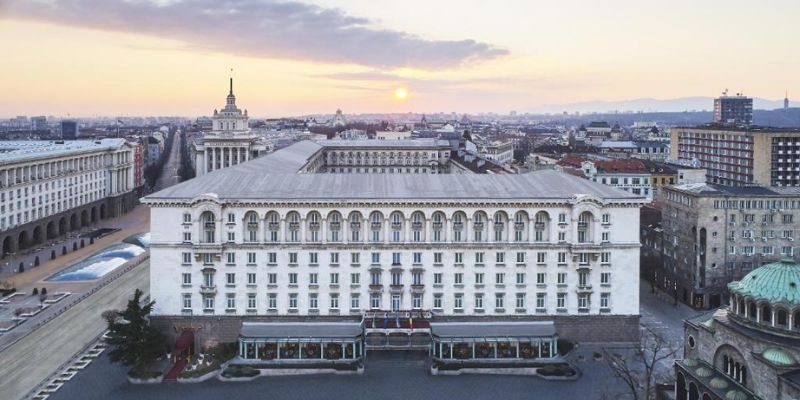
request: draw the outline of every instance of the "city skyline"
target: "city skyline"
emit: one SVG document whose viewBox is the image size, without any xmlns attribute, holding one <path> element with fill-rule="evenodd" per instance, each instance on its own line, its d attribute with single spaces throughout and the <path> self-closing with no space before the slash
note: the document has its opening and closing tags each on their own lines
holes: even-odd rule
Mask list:
<svg viewBox="0 0 800 400">
<path fill-rule="evenodd" d="M 790 22 L 800 5 L 778 0 L 766 6 L 712 2 L 696 4 L 620 1 L 594 7 L 575 2 L 507 2 L 489 12 L 471 2 L 380 4 L 365 1 L 283 2 L 244 0 L 183 2 L 177 1 L 138 2 L 71 0 L 54 3 L 43 1 L 8 1 L 0 5 L 0 34 L 26 39 L 0 43 L 3 54 L 11 54 L 0 81 L 5 90 L 0 96 L 0 107 L 4 116 L 45 114 L 62 116 L 125 115 L 210 115 L 209 104 L 221 104 L 231 67 L 237 83 L 236 94 L 253 116 L 278 116 L 330 113 L 337 108 L 354 113 L 534 111 L 548 105 L 594 101 L 604 102 L 654 97 L 661 99 L 716 95 L 725 88 L 755 97 L 778 99 L 800 83 L 790 69 L 800 61 L 800 53 L 787 50 L 800 29 Z M 216 12 L 227 13 L 227 18 L 212 17 Z"/>
</svg>

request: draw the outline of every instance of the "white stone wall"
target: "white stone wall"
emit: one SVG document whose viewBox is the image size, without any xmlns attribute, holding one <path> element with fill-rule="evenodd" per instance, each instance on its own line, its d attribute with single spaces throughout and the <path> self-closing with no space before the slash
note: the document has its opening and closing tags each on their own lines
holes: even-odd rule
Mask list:
<svg viewBox="0 0 800 400">
<path fill-rule="evenodd" d="M 434 294 L 442 294 L 442 309 L 434 311 L 447 315 L 563 315 L 600 314 L 600 292 L 610 292 L 610 305 L 602 314 L 638 315 L 639 251 L 638 226 L 638 205 L 603 205 L 591 200 L 543 204 L 460 204 L 444 201 L 438 204 L 276 204 L 268 206 L 257 204 L 223 204 L 210 197 L 194 201 L 190 206 L 152 204 L 151 295 L 156 302 L 154 315 L 194 314 L 279 315 L 338 314 L 329 308 L 330 294 L 339 294 L 339 314 L 357 313 L 370 307 L 370 273 L 373 268 L 381 269 L 381 309 L 391 309 L 391 270 L 398 267 L 402 272 L 401 309 L 412 309 L 412 269 L 422 268 L 422 309 L 434 309 Z M 326 216 L 334 209 L 342 213 L 342 239 L 349 234 L 348 216 L 352 210 L 362 214 L 362 242 L 270 243 L 264 241 L 268 225 L 264 219 L 268 212 L 275 211 L 281 216 L 280 237 L 287 232 L 287 214 L 296 211 L 301 215 L 301 237 L 309 235 L 306 216 L 314 210 L 322 215 L 320 234 L 328 234 Z M 496 211 L 505 211 L 511 220 L 504 226 L 513 239 L 515 212 L 525 210 L 530 218 L 526 226 L 528 238 L 534 238 L 533 216 L 541 210 L 550 213 L 549 241 L 495 242 L 492 218 Z M 452 216 L 459 211 L 466 212 L 463 235 L 472 240 L 473 214 L 483 210 L 490 219 L 484 223 L 485 242 L 431 242 L 431 217 L 436 210 L 446 214 L 447 240 L 452 237 Z M 590 302 L 586 312 L 578 311 L 579 256 L 581 252 L 591 253 L 587 267 Z M 215 214 L 216 244 L 198 244 L 203 225 L 199 220 L 205 210 Z M 203 310 L 203 268 L 214 272 L 215 306 L 213 310 Z M 577 244 L 578 218 L 583 211 L 591 211 L 595 218 L 590 224 L 592 244 Z M 389 215 L 397 210 L 403 213 L 403 242 L 395 243 L 384 240 L 391 231 Z M 382 211 L 384 242 L 369 243 L 370 222 L 367 217 L 374 211 Z M 429 233 L 423 242 L 411 242 L 410 216 L 420 210 L 425 216 L 423 232 Z M 244 243 L 246 228 L 245 213 L 255 211 L 259 216 L 258 243 Z M 309 293 L 318 293 L 318 312 L 308 312 Z M 537 293 L 546 293 L 546 309 L 536 312 Z M 483 312 L 475 312 L 475 293 L 484 293 Z M 504 310 L 495 310 L 495 293 L 505 293 Z M 191 311 L 182 308 L 182 295 L 189 292 L 193 301 Z M 566 309 L 556 310 L 557 293 L 566 293 Z M 289 311 L 289 293 L 297 293 L 298 311 Z M 516 310 L 516 293 L 525 293 L 525 309 Z M 267 305 L 269 293 L 277 294 L 277 309 L 269 310 Z M 351 294 L 359 294 L 360 310 L 350 310 Z M 256 294 L 257 308 L 247 311 L 247 295 Z M 211 264 L 205 266 L 199 254 L 219 254 Z M 455 312 L 454 303 L 457 292 L 463 294 L 463 309 Z M 227 293 L 235 295 L 235 310 L 226 310 Z M 476 252 L 484 252 L 484 265 L 475 265 Z M 399 267 L 391 265 L 394 252 L 402 254 Z M 226 285 L 226 273 L 235 273 L 235 285 Z M 495 262 L 497 252 L 505 252 L 505 263 L 500 265 Z M 191 285 L 182 285 L 182 273 L 191 274 Z M 484 284 L 476 286 L 475 273 L 484 273 Z M 255 265 L 247 265 L 247 253 L 256 253 Z M 339 265 L 331 265 L 330 253 L 339 253 Z M 351 265 L 351 253 L 360 253 L 359 265 Z M 372 265 L 371 253 L 380 253 L 380 265 Z M 517 272 L 525 273 L 525 284 L 516 285 Z M 600 284 L 603 272 L 611 272 L 609 284 Z M 247 273 L 256 273 L 255 285 L 247 285 Z M 310 273 L 318 273 L 318 285 L 309 285 Z M 183 243 L 183 232 L 192 232 L 192 243 Z M 516 263 L 516 252 L 525 252 L 525 263 Z M 339 273 L 338 287 L 330 283 L 331 273 Z M 504 273 L 504 285 L 495 284 L 496 273 Z M 565 285 L 557 285 L 557 275 L 566 272 Z M 181 253 L 191 253 L 191 262 L 183 265 Z M 310 253 L 317 253 L 318 265 L 309 265 Z M 289 284 L 289 273 L 297 273 L 297 286 Z M 276 285 L 267 284 L 269 273 L 277 274 Z M 352 273 L 360 274 L 358 286 L 350 284 Z M 420 266 L 413 263 L 413 253 L 422 253 Z M 297 266 L 289 264 L 290 253 L 297 253 Z M 609 243 L 600 244 L 603 231 L 609 232 Z M 226 243 L 228 231 L 236 233 L 234 243 Z M 235 253 L 235 263 L 227 265 L 227 253 Z M 277 263 L 268 265 L 269 253 L 276 253 Z M 455 273 L 463 273 L 463 284 L 455 284 Z M 537 273 L 545 273 L 545 284 L 537 284 Z M 609 263 L 601 263 L 602 252 L 610 253 Z M 547 254 L 544 264 L 536 261 L 539 252 Z M 434 253 L 442 253 L 441 265 L 434 263 Z M 558 263 L 559 252 L 566 252 L 566 263 Z M 566 223 L 558 224 L 559 213 L 566 213 Z M 434 284 L 435 274 L 442 273 L 442 284 Z M 564 242 L 558 243 L 558 231 L 566 232 Z M 463 253 L 463 263 L 455 263 L 456 253 Z M 184 213 L 191 214 L 191 223 L 183 223 Z M 602 224 L 602 214 L 609 214 L 609 224 Z M 227 224 L 229 212 L 234 214 L 234 223 Z"/>
</svg>

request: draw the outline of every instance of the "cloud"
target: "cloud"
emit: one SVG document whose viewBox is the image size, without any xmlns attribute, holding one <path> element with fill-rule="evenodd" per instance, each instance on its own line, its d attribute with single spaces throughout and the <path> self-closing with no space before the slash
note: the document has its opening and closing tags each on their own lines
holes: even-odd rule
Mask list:
<svg viewBox="0 0 800 400">
<path fill-rule="evenodd" d="M 507 50 L 470 39 L 458 40 L 429 40 L 406 32 L 383 29 L 374 26 L 372 20 L 348 15 L 340 9 L 320 7 L 295 1 L 255 0 L 147 0 L 139 2 L 124 0 L 14 0 L 7 2 L 4 13 L 16 18 L 111 31 L 138 33 L 182 41 L 190 48 L 254 57 L 275 58 L 328 63 L 349 63 L 385 69 L 406 67 L 424 69 L 454 68 L 474 62 L 500 57 L 508 54 Z"/>
</svg>

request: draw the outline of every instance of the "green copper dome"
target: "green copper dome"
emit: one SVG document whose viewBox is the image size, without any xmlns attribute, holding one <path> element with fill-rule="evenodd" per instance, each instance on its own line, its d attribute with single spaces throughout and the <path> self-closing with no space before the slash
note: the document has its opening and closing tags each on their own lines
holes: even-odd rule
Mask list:
<svg viewBox="0 0 800 400">
<path fill-rule="evenodd" d="M 800 304 L 800 265 L 793 260 L 788 258 L 779 262 L 767 264 L 752 271 L 739 281 L 729 283 L 728 288 L 733 292 L 741 296 L 748 296 L 753 297 L 755 301 L 763 299 L 772 304 L 781 303 L 792 305 Z"/>
<path fill-rule="evenodd" d="M 784 350 L 777 348 L 768 348 L 762 353 L 762 357 L 763 357 L 772 363 L 778 366 L 791 366 L 797 363 L 792 356 Z"/>
<path fill-rule="evenodd" d="M 722 378 L 716 377 L 710 381 L 710 385 L 712 388 L 719 389 L 724 389 L 728 387 L 728 382 Z"/>
<path fill-rule="evenodd" d="M 726 393 L 725 398 L 727 400 L 748 400 L 749 396 L 743 392 L 736 390 L 731 390 Z"/>
<path fill-rule="evenodd" d="M 687 359 L 683 359 L 682 362 L 685 366 L 692 367 L 697 366 L 698 364 L 697 360 L 693 358 L 685 358 Z"/>
<path fill-rule="evenodd" d="M 709 368 L 703 367 L 699 367 L 695 372 L 697 376 L 705 378 L 709 377 L 714 374 L 713 373 Z"/>
</svg>

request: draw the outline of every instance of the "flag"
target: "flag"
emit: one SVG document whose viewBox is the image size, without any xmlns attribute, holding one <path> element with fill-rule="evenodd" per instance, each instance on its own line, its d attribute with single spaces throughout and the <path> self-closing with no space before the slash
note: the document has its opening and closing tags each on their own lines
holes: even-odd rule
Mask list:
<svg viewBox="0 0 800 400">
<path fill-rule="evenodd" d="M 387 329 L 388 325 L 388 314 L 384 313 L 383 328 L 383 329 Z"/>
<path fill-rule="evenodd" d="M 371 324 L 371 326 L 374 330 L 375 326 L 375 317 L 373 316 Z"/>
<path fill-rule="evenodd" d="M 412 331 L 413 329 L 413 317 L 409 317 L 409 327 Z"/>
<path fill-rule="evenodd" d="M 396 315 L 396 327 L 399 328 L 400 328 L 400 320 L 399 315 Z"/>
</svg>

